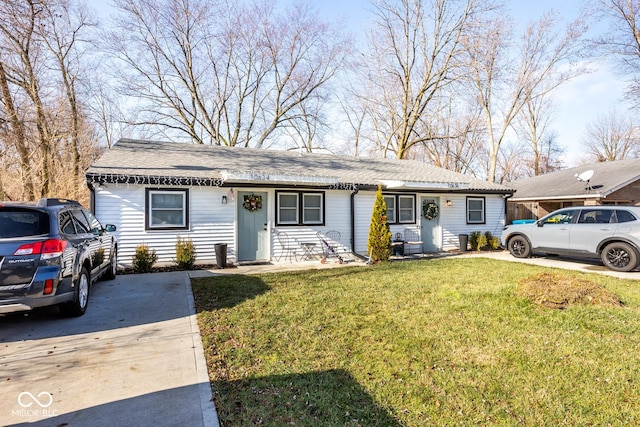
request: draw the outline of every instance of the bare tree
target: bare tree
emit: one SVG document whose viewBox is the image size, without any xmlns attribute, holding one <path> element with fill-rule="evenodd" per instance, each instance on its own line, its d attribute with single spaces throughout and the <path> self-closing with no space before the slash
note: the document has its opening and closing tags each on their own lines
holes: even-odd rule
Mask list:
<svg viewBox="0 0 640 427">
<path fill-rule="evenodd" d="M 557 143 L 557 133 L 550 128 L 553 115 L 555 111 L 547 91 L 540 96 L 528 98 L 515 125 L 516 130 L 521 140 L 524 140 L 526 144 L 523 151 L 528 154 L 524 162 L 528 170 L 523 174 L 527 176 L 535 176 L 552 172 L 561 168 L 561 162 L 560 157 L 564 151 Z"/>
<path fill-rule="evenodd" d="M 3 148 L 2 173 L 3 198 L 33 200 L 39 197 L 59 194 L 86 200 L 86 189 L 81 183 L 82 172 L 96 154 L 92 129 L 86 125 L 86 112 L 78 96 L 81 79 L 81 39 L 88 24 L 82 9 L 70 0 L 28 0 L 20 2 L 0 0 L 0 117 L 6 117 L 0 136 Z M 75 179 L 53 179 L 62 174 L 71 176 Z M 12 162 L 21 165 L 18 169 L 11 167 Z"/>
<path fill-rule="evenodd" d="M 453 69 L 457 66 L 460 40 L 473 18 L 482 12 L 486 2 L 475 0 L 379 0 L 373 8 L 375 19 L 370 39 L 370 47 L 361 64 L 363 88 L 359 96 L 360 101 L 366 108 L 373 132 L 372 139 L 385 157 L 391 152 L 398 158 L 405 158 L 412 147 L 443 136 L 423 133 L 427 129 L 422 122 L 431 112 L 431 107 L 437 103 L 441 91 L 452 82 L 454 75 Z"/>
<path fill-rule="evenodd" d="M 584 71 L 570 63 L 579 53 L 581 39 L 586 29 L 580 19 L 569 25 L 563 35 L 556 30 L 559 20 L 557 16 L 548 12 L 539 21 L 532 24 L 527 28 L 518 45 L 513 46 L 509 43 L 513 33 L 511 25 L 501 17 L 495 17 L 483 24 L 476 27 L 475 33 L 466 34 L 462 44 L 468 56 L 468 75 L 471 88 L 476 95 L 476 100 L 484 112 L 488 137 L 489 164 L 487 170 L 487 180 L 495 181 L 500 149 L 512 124 L 530 99 L 546 95 L 563 83 Z M 511 49 L 517 52 L 518 58 L 510 58 Z"/>
<path fill-rule="evenodd" d="M 435 108 L 429 116 L 431 122 L 427 124 L 422 119 L 425 134 L 436 135 L 443 135 L 423 142 L 416 150 L 420 155 L 416 156 L 431 164 L 458 172 L 478 176 L 484 176 L 483 172 L 484 160 L 486 156 L 486 148 L 484 142 L 486 138 L 486 134 L 482 118 L 481 111 L 472 104 L 462 98 L 462 102 L 455 102 L 460 93 L 456 93 L 445 99 Z"/>
<path fill-rule="evenodd" d="M 136 124 L 153 126 L 175 136 L 186 137 L 189 141 L 232 146 L 240 145 L 262 147 L 287 127 L 307 126 L 317 118 L 312 115 L 325 95 L 324 90 L 341 66 L 350 46 L 337 30 L 320 20 L 307 3 L 291 7 L 282 12 L 272 3 L 213 2 L 202 0 L 116 0 L 116 6 L 121 13 L 109 38 L 112 54 L 119 60 L 123 94 L 136 100 L 140 119 Z M 308 127 L 299 131 L 310 136 Z"/>
<path fill-rule="evenodd" d="M 606 34 L 597 39 L 596 43 L 605 49 L 606 53 L 613 53 L 618 58 L 619 72 L 629 78 L 630 84 L 626 95 L 636 107 L 640 107 L 640 0 L 597 0 L 597 4 L 602 12 L 609 18 L 610 26 Z"/>
<path fill-rule="evenodd" d="M 640 156 L 640 128 L 637 122 L 632 119 L 630 115 L 621 115 L 614 109 L 606 115 L 601 115 L 594 121 L 587 126 L 586 132 L 583 144 L 588 153 L 594 160 L 599 162 L 619 160 L 630 158 L 635 158 Z"/>
</svg>

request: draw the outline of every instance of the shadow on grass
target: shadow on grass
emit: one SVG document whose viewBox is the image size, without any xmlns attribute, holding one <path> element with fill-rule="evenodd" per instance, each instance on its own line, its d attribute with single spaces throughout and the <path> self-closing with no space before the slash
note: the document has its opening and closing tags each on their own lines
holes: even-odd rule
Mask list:
<svg viewBox="0 0 640 427">
<path fill-rule="evenodd" d="M 243 302 L 254 298 L 265 293 L 271 289 L 263 280 L 256 276 L 238 275 L 232 275 L 228 276 L 222 276 L 199 278 L 191 278 L 192 287 L 196 303 L 196 312 L 227 308 L 231 308 Z"/>
<path fill-rule="evenodd" d="M 342 426 L 353 425 L 380 426 L 402 426 L 400 422 L 378 405 L 363 387 L 345 370 L 335 370 L 311 372 L 300 374 L 280 375 L 233 381 L 216 381 L 212 383 L 216 406 L 222 425 L 269 425 L 273 426 L 290 425 Z"/>
</svg>

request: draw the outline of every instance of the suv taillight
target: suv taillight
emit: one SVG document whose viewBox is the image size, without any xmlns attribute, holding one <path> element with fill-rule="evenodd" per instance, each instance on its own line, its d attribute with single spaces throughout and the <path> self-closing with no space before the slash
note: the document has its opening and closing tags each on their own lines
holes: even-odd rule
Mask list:
<svg viewBox="0 0 640 427">
<path fill-rule="evenodd" d="M 25 244 L 19 247 L 14 253 L 15 256 L 27 255 L 42 254 L 43 258 L 52 258 L 61 255 L 64 251 L 67 245 L 67 241 L 56 239 L 50 239 L 45 241 L 41 241 Z"/>
</svg>

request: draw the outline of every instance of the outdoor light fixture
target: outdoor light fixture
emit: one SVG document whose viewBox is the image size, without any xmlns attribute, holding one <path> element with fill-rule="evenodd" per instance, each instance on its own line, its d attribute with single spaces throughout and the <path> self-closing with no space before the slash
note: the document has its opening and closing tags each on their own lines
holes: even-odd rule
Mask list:
<svg viewBox="0 0 640 427">
<path fill-rule="evenodd" d="M 451 207 L 453 204 L 451 200 L 446 200 L 446 205 L 447 207 Z"/>
<path fill-rule="evenodd" d="M 222 204 L 227 204 L 228 202 L 228 200 L 227 195 L 223 195 L 222 198 Z"/>
</svg>

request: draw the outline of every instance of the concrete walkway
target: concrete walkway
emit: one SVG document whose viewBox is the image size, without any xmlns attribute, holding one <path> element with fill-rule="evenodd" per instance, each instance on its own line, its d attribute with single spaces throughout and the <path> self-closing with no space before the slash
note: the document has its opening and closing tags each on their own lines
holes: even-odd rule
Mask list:
<svg viewBox="0 0 640 427">
<path fill-rule="evenodd" d="M 194 304 L 188 274 L 184 272 L 118 276 L 114 281 L 98 282 L 92 289 L 89 309 L 83 317 L 68 319 L 60 319 L 55 308 L 29 314 L 0 317 L 0 380 L 2 384 L 2 398 L 0 402 L 0 425 L 71 426 L 181 426 L 206 427 L 218 425 L 198 328 L 194 312 Z"/>
</svg>

